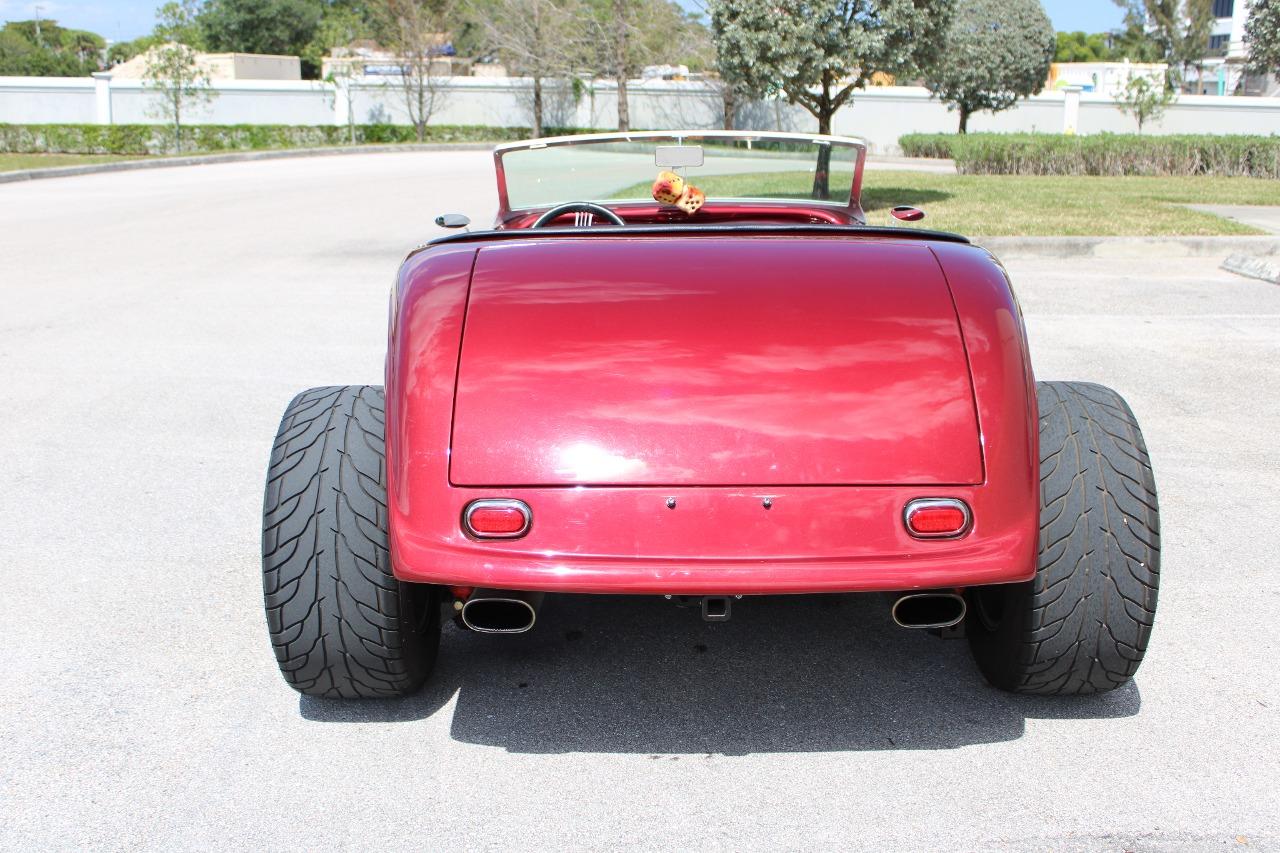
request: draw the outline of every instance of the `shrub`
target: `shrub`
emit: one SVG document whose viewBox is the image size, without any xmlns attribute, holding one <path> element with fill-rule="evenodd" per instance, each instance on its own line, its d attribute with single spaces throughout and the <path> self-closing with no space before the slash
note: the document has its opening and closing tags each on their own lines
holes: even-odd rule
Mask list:
<svg viewBox="0 0 1280 853">
<path fill-rule="evenodd" d="M 899 140 L 899 144 L 905 156 L 931 158 L 952 158 L 953 140 L 959 138 L 959 134 L 928 134 L 919 133 L 903 135 Z M 966 134 L 971 137 L 977 134 Z"/>
<path fill-rule="evenodd" d="M 1086 135 L 976 133 L 963 135 L 943 134 L 913 134 L 901 137 L 900 145 L 908 156 L 953 158 L 961 174 L 1078 175 L 1122 176 L 1127 175 L 1205 175 L 1280 178 L 1280 136 L 1212 135 L 1145 136 L 1109 134 Z"/>
<path fill-rule="evenodd" d="M 103 125 L 61 124 L 26 125 L 0 124 L 0 153 L 51 153 L 143 155 L 168 153 L 172 147 L 171 131 L 166 125 Z M 240 125 L 190 125 L 183 128 L 184 153 L 216 152 L 337 146 L 347 145 L 349 130 L 346 126 Z M 532 135 L 529 127 L 427 126 L 426 142 L 436 143 L 497 142 L 525 139 Z M 391 144 L 416 142 L 416 130 L 410 125 L 373 124 L 355 126 L 357 144 Z M 594 132 L 590 129 L 546 128 L 547 135 Z"/>
</svg>

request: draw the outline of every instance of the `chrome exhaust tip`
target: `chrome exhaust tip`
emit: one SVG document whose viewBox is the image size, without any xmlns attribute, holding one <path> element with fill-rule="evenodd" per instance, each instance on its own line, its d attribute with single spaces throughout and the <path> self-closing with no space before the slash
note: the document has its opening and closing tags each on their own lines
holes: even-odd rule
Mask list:
<svg viewBox="0 0 1280 853">
<path fill-rule="evenodd" d="M 891 612 L 894 623 L 905 628 L 928 629 L 937 629 L 953 627 L 961 622 L 966 614 L 967 606 L 963 596 L 953 592 L 924 592 L 901 595 L 894 603 Z"/>
<path fill-rule="evenodd" d="M 465 601 L 460 614 L 461 620 L 467 628 L 478 633 L 493 634 L 517 634 L 526 632 L 534 626 L 544 593 L 512 590 L 478 589 Z"/>
</svg>

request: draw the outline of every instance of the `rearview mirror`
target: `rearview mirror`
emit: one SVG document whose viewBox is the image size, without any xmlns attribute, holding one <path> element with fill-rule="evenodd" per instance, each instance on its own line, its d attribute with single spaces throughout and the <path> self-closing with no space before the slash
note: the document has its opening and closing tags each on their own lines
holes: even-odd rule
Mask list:
<svg viewBox="0 0 1280 853">
<path fill-rule="evenodd" d="M 655 164 L 660 168 L 668 169 L 684 167 L 701 167 L 704 162 L 704 155 L 702 146 L 655 146 Z"/>
</svg>

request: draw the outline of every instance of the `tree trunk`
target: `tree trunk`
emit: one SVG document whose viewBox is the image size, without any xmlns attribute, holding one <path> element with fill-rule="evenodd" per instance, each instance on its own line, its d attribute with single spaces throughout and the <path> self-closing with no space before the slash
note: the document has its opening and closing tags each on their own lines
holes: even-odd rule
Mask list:
<svg viewBox="0 0 1280 853">
<path fill-rule="evenodd" d="M 418 108 L 414 123 L 416 131 L 417 140 L 420 144 L 425 141 L 425 134 L 426 118 L 425 111 L 426 89 L 427 82 L 425 78 L 420 77 L 417 82 L 417 104 Z M 431 70 L 429 68 L 424 69 L 424 73 L 429 74 Z"/>
<path fill-rule="evenodd" d="M 533 137 L 538 138 L 543 137 L 543 84 L 542 77 L 538 75 L 534 75 L 532 79 L 533 83 Z"/>
<path fill-rule="evenodd" d="M 624 69 L 617 77 L 617 103 L 618 131 L 627 131 L 630 129 L 628 97 L 627 92 L 627 76 Z"/>
<path fill-rule="evenodd" d="M 627 0 L 614 0 L 615 37 L 614 48 L 614 68 L 617 85 L 617 114 L 619 131 L 626 131 L 630 129 L 628 96 L 627 95 L 627 70 L 628 27 L 626 9 Z"/>
<path fill-rule="evenodd" d="M 820 145 L 811 194 L 814 199 L 823 200 L 829 198 L 829 177 L 831 150 L 830 145 Z M 832 121 L 834 110 L 830 89 L 832 81 L 830 71 L 824 71 L 822 79 L 822 91 L 816 114 L 818 121 L 818 133 L 825 136 L 831 134 Z"/>
<path fill-rule="evenodd" d="M 724 85 L 722 90 L 723 106 L 723 128 L 726 130 L 735 130 L 735 125 L 737 100 L 735 91 L 731 85 Z"/>
<path fill-rule="evenodd" d="M 831 152 L 831 145 L 819 145 L 818 157 L 814 175 L 812 198 L 819 200 L 826 200 L 830 197 L 829 179 Z M 824 102 L 820 108 L 818 116 L 818 131 L 820 135 L 830 135 L 833 114 L 834 110 L 830 106 L 830 98 L 824 98 Z"/>
<path fill-rule="evenodd" d="M 963 106 L 960 106 L 959 111 L 959 127 L 958 132 L 961 134 L 967 134 L 967 125 L 970 115 L 968 109 Z"/>
</svg>

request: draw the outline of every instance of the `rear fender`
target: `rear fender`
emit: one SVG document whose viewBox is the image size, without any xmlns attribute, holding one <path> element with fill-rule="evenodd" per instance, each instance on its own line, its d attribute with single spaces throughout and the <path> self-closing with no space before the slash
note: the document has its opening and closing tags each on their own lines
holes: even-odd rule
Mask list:
<svg viewBox="0 0 1280 853">
<path fill-rule="evenodd" d="M 1005 268 L 987 251 L 976 246 L 936 243 L 931 247 L 942 268 L 953 297 L 970 368 L 988 485 L 997 486 L 1007 497 L 999 503 L 1008 517 L 1003 521 L 1010 526 L 1036 532 L 1019 556 L 1028 568 L 1028 578 L 1034 571 L 1039 524 L 1039 498 L 1038 413 L 1034 380 L 1024 320 Z"/>
</svg>

